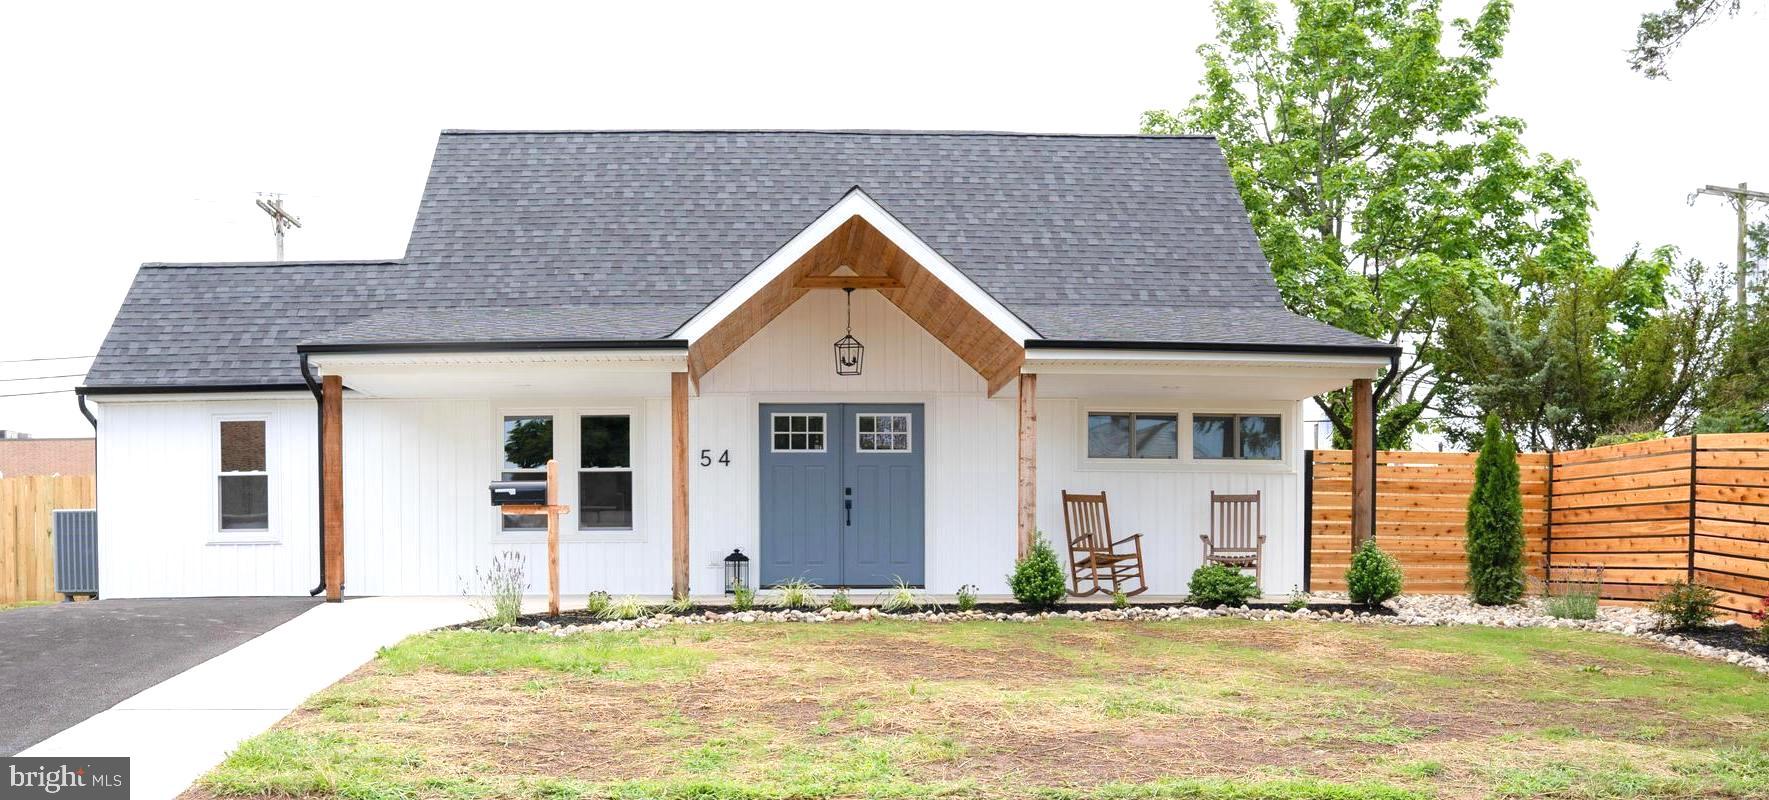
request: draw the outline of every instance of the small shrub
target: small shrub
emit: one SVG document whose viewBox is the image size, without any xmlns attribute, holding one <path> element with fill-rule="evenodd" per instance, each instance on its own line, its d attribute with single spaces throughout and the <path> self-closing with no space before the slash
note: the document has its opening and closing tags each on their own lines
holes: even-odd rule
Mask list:
<svg viewBox="0 0 1769 800">
<path fill-rule="evenodd" d="M 1475 467 L 1473 488 L 1467 505 L 1465 546 L 1470 594 L 1474 602 L 1481 605 L 1510 605 L 1522 598 L 1525 588 L 1522 504 L 1515 444 L 1500 428 L 1497 416 L 1489 414 Z"/>
<path fill-rule="evenodd" d="M 1603 580 L 1603 567 L 1588 568 L 1555 568 L 1553 572 L 1555 577 L 1544 582 L 1544 610 L 1548 615 L 1562 619 L 1576 619 L 1587 620 L 1596 619 Z"/>
<path fill-rule="evenodd" d="M 588 594 L 586 602 L 586 610 L 590 615 L 599 617 L 608 607 L 611 602 L 611 598 L 608 592 L 604 591 L 594 591 Z"/>
<path fill-rule="evenodd" d="M 493 558 L 488 569 L 484 571 L 475 571 L 480 594 L 474 601 L 475 606 L 484 616 L 484 623 L 490 627 L 501 627 L 515 624 L 521 613 L 522 598 L 526 585 L 524 559 L 520 552 L 508 551 Z"/>
<path fill-rule="evenodd" d="M 1298 587 L 1293 587 L 1288 600 L 1284 607 L 1285 610 L 1293 613 L 1307 608 L 1310 602 L 1309 594 Z"/>
<path fill-rule="evenodd" d="M 732 606 L 735 611 L 742 612 L 753 610 L 755 604 L 755 594 L 754 590 L 742 584 L 738 584 L 733 588 Z"/>
<path fill-rule="evenodd" d="M 803 610 L 815 608 L 818 604 L 815 593 L 816 585 L 802 579 L 795 579 L 776 584 L 774 588 L 779 592 L 775 600 L 774 605 L 779 608 L 786 609 Z"/>
<path fill-rule="evenodd" d="M 1046 608 L 1056 605 L 1066 595 L 1066 586 L 1062 568 L 1055 553 L 1040 532 L 1036 537 L 1029 552 L 1016 562 L 1013 573 L 1007 577 L 1011 591 L 1015 599 L 1020 603 L 1037 608 Z"/>
<path fill-rule="evenodd" d="M 1129 596 L 1124 593 L 1121 589 L 1114 589 L 1112 596 L 1112 606 L 1116 609 L 1127 609 L 1130 605 Z"/>
<path fill-rule="evenodd" d="M 1400 594 L 1404 583 L 1401 569 L 1397 561 L 1383 550 L 1372 539 L 1366 541 L 1354 554 L 1346 576 L 1349 598 L 1354 602 L 1369 606 L 1378 605 Z"/>
<path fill-rule="evenodd" d="M 1702 586 L 1681 581 L 1675 581 L 1667 585 L 1665 593 L 1652 603 L 1651 610 L 1662 629 L 1674 631 L 1689 631 L 1707 626 L 1714 618 L 1719 597 L 1714 591 Z"/>
<path fill-rule="evenodd" d="M 1769 594 L 1761 599 L 1762 608 L 1751 616 L 1759 624 L 1755 634 L 1755 638 L 1758 644 L 1769 646 Z"/>
<path fill-rule="evenodd" d="M 1191 577 L 1188 588 L 1188 600 L 1195 605 L 1212 608 L 1224 605 L 1235 606 L 1245 605 L 1248 600 L 1258 595 L 1258 587 L 1254 578 L 1233 567 L 1220 564 L 1209 564 L 1196 569 Z"/>
<path fill-rule="evenodd" d="M 599 618 L 609 620 L 630 620 L 640 618 L 651 614 L 651 608 L 635 595 L 626 595 L 618 599 L 611 601 L 603 611 L 598 614 Z"/>
<path fill-rule="evenodd" d="M 694 608 L 694 604 L 689 596 L 685 595 L 673 599 L 668 603 L 663 606 L 663 611 L 674 614 L 685 614 L 691 612 Z"/>
<path fill-rule="evenodd" d="M 879 606 L 882 611 L 893 613 L 912 613 L 921 609 L 921 603 L 913 588 L 907 585 L 905 581 L 899 577 L 893 587 L 879 597 Z"/>
<path fill-rule="evenodd" d="M 956 597 L 957 609 L 961 612 L 968 612 L 974 610 L 978 601 L 978 588 L 970 583 L 962 586 L 957 590 Z"/>
<path fill-rule="evenodd" d="M 849 612 L 854 611 L 856 607 L 850 598 L 848 589 L 844 587 L 836 590 L 832 595 L 828 604 L 829 610 L 839 612 Z"/>
</svg>

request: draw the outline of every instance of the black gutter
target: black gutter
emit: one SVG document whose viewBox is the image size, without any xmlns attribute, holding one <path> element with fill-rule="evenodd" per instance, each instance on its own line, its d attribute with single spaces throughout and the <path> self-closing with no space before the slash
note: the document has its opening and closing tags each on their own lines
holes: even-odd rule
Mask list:
<svg viewBox="0 0 1769 800">
<path fill-rule="evenodd" d="M 318 532 L 319 578 L 318 584 L 309 592 L 310 596 L 316 596 L 325 591 L 327 587 L 326 575 L 325 518 L 324 413 L 322 386 L 313 378 L 307 354 L 301 354 L 300 359 L 300 369 L 304 383 L 312 393 L 316 402 L 316 440 L 317 488 L 318 502 L 316 519 Z"/>
<path fill-rule="evenodd" d="M 182 385 L 128 385 L 82 386 L 75 389 L 76 395 L 172 394 L 215 393 L 271 392 L 303 391 L 306 387 L 302 384 L 184 384 Z"/>
<path fill-rule="evenodd" d="M 1401 348 L 1390 345 L 1324 345 L 1235 342 L 1230 343 L 1085 340 L 1028 339 L 1025 343 L 1026 349 L 1075 350 L 1133 350 L 1138 351 L 1239 352 L 1307 355 L 1370 355 L 1387 357 L 1397 364 Z"/>
<path fill-rule="evenodd" d="M 654 340 L 560 340 L 417 342 L 389 342 L 333 344 L 322 343 L 297 345 L 296 352 L 302 354 L 347 353 L 459 353 L 568 350 L 614 350 L 687 349 L 688 341 L 681 339 L 658 339 Z"/>
</svg>

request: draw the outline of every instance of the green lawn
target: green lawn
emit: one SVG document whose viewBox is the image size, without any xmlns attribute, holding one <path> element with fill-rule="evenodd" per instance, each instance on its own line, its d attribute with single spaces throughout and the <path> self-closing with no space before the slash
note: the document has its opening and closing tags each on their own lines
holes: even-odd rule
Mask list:
<svg viewBox="0 0 1769 800">
<path fill-rule="evenodd" d="M 32 600 L 28 601 L 23 601 L 7 603 L 0 603 L 0 612 L 23 608 L 50 605 L 53 601 Z"/>
<path fill-rule="evenodd" d="M 1211 619 L 1155 623 L 896 623 L 677 626 L 656 632 L 550 636 L 453 630 L 409 638 L 228 758 L 193 789 L 194 796 L 335 796 L 367 800 L 385 798 L 996 798 L 1769 797 L 1769 679 L 1739 668 L 1682 657 L 1617 637 L 1568 631 L 1263 623 Z"/>
</svg>

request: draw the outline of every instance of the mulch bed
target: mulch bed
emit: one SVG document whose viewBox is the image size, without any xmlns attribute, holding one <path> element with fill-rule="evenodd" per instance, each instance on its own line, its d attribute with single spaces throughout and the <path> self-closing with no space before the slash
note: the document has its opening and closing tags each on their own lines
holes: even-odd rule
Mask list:
<svg viewBox="0 0 1769 800">
<path fill-rule="evenodd" d="M 1769 643 L 1757 634 L 1757 630 L 1739 625 L 1724 625 L 1688 631 L 1678 632 L 1676 635 L 1710 646 L 1728 649 L 1765 657 L 1769 657 Z"/>
</svg>

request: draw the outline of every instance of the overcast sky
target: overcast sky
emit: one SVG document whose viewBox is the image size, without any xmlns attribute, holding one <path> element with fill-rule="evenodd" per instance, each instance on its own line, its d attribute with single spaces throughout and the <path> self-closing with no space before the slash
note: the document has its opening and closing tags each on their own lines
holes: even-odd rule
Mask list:
<svg viewBox="0 0 1769 800">
<path fill-rule="evenodd" d="M 165 10 L 162 4 L 11 3 L 0 14 L 0 354 L 0 360 L 94 354 L 141 261 L 268 260 L 275 254 L 267 220 L 252 202 L 259 192 L 280 192 L 306 225 L 287 240 L 289 259 L 392 258 L 401 255 L 438 131 L 444 128 L 878 128 L 1134 133 L 1143 109 L 1181 106 L 1197 91 L 1197 47 L 1213 33 L 1207 2 L 985 4 L 944 2 L 666 4 L 230 3 Z M 1614 261 L 1635 244 L 1675 243 L 1704 260 L 1732 260 L 1733 215 L 1715 198 L 1686 205 L 1687 194 L 1700 184 L 1750 181 L 1769 189 L 1768 107 L 1756 93 L 1769 19 L 1761 4 L 1696 34 L 1672 63 L 1673 81 L 1647 81 L 1628 70 L 1624 58 L 1640 13 L 1671 0 L 1520 0 L 1492 106 L 1527 121 L 1530 147 L 1579 160 L 1596 194 L 1598 254 Z M 44 436 L 90 435 L 70 393 L 0 398 L 0 427 Z M 12 378 L 84 372 L 87 361 L 0 363 L 0 395 L 70 388 L 79 378 L 19 381 Z M 1452 12 L 1472 14 L 1475 3 L 1449 0 Z"/>
</svg>

